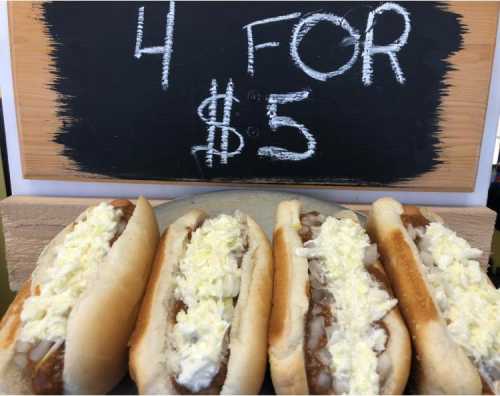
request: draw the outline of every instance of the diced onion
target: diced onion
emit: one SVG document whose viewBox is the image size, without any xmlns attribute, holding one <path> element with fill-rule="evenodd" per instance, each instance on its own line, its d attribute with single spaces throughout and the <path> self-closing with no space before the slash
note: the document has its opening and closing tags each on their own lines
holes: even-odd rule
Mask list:
<svg viewBox="0 0 500 396">
<path fill-rule="evenodd" d="M 431 254 L 426 251 L 421 251 L 420 254 L 420 256 L 424 265 L 431 267 L 433 266 L 433 258 Z"/>
<path fill-rule="evenodd" d="M 313 220 L 308 216 L 304 216 L 301 220 L 302 225 L 308 227 L 309 227 L 313 224 Z"/>
<path fill-rule="evenodd" d="M 310 280 L 315 282 L 315 284 L 322 285 L 324 285 L 326 282 L 324 274 L 322 270 L 322 264 L 321 260 L 315 259 L 310 259 L 309 258 L 308 263 L 310 274 Z"/>
<path fill-rule="evenodd" d="M 314 317 L 309 325 L 310 332 L 309 335 L 309 346 L 312 348 L 316 347 L 319 343 L 320 339 L 324 332 L 323 327 L 324 329 L 324 318 L 321 316 L 317 316 L 315 317 Z"/>
<path fill-rule="evenodd" d="M 127 225 L 128 224 L 124 221 L 120 221 L 117 226 L 116 236 L 117 235 L 121 235 L 124 231 Z"/>
<path fill-rule="evenodd" d="M 491 388 L 495 394 L 500 394 L 500 362 L 494 364 L 490 364 L 480 363 L 480 372 L 485 380 Z"/>
<path fill-rule="evenodd" d="M 320 227 L 316 227 L 312 226 L 310 227 L 311 231 L 311 235 L 312 239 L 316 239 L 319 236 L 321 229 Z"/>
<path fill-rule="evenodd" d="M 322 349 L 318 351 L 317 356 L 321 363 L 326 366 L 329 366 L 331 362 L 331 356 L 328 350 L 329 349 L 323 348 Z"/>
<path fill-rule="evenodd" d="M 345 394 L 349 393 L 349 383 L 347 379 L 348 378 L 341 378 L 335 377 L 334 380 L 334 393 L 338 395 Z"/>
<path fill-rule="evenodd" d="M 317 279 L 317 277 L 311 274 L 310 279 L 310 284 L 313 289 L 319 289 L 323 286 L 321 282 Z"/>
<path fill-rule="evenodd" d="M 408 224 L 407 226 L 407 230 L 409 237 L 413 240 L 415 240 L 417 236 L 417 234 L 414 227 L 413 228 L 412 224 Z"/>
<path fill-rule="evenodd" d="M 340 219 L 350 219 L 358 223 L 359 223 L 359 221 L 358 217 L 353 211 L 349 210 L 341 210 L 341 211 L 336 213 L 335 216 L 335 218 Z"/>
<path fill-rule="evenodd" d="M 425 238 L 421 238 L 418 245 L 419 245 L 418 247 L 420 251 L 428 250 L 430 246 L 430 242 L 429 239 L 424 237 Z"/>
<path fill-rule="evenodd" d="M 331 306 L 334 302 L 334 298 L 332 294 L 326 289 L 322 289 L 312 288 L 311 293 L 311 297 L 312 301 L 330 306 L 330 310 L 333 315 L 334 311 L 334 307 Z"/>
<path fill-rule="evenodd" d="M 314 350 L 317 345 L 317 343 L 318 339 L 313 337 L 310 333 L 308 340 L 307 338 L 307 348 L 310 350 Z"/>
<path fill-rule="evenodd" d="M 325 370 L 321 370 L 317 378 L 317 382 L 319 386 L 323 388 L 327 388 L 327 389 L 331 387 L 331 376 L 329 372 Z"/>
<path fill-rule="evenodd" d="M 46 340 L 42 340 L 36 347 L 32 349 L 29 355 L 30 360 L 36 362 L 37 362 L 43 358 L 49 350 L 51 346 L 51 341 Z"/>
<path fill-rule="evenodd" d="M 316 288 L 312 288 L 311 295 L 313 301 L 318 302 L 322 300 L 325 297 L 325 293 L 326 294 L 324 290 Z"/>
<path fill-rule="evenodd" d="M 16 344 L 16 351 L 20 353 L 26 353 L 31 349 L 32 345 L 31 343 L 22 341 L 17 341 Z"/>
<path fill-rule="evenodd" d="M 378 254 L 377 245 L 375 244 L 370 244 L 365 250 L 363 261 L 365 265 L 369 265 L 374 263 L 378 258 Z"/>
<path fill-rule="evenodd" d="M 331 338 L 331 336 L 334 330 L 334 325 L 329 326 L 325 327 L 325 331 L 328 339 L 330 340 Z"/>
<path fill-rule="evenodd" d="M 314 247 L 315 244 L 313 240 L 312 239 L 305 242 L 304 243 L 304 248 L 310 248 Z M 306 256 L 307 255 L 306 252 L 304 252 L 304 249 L 299 250 L 304 253 L 301 254 L 302 256 Z"/>
<path fill-rule="evenodd" d="M 48 353 L 50 354 L 54 352 L 64 343 L 64 339 L 60 339 L 53 343 Z"/>
<path fill-rule="evenodd" d="M 315 316 L 319 315 L 320 314 L 322 310 L 321 311 L 321 306 L 317 304 L 315 304 L 312 310 L 312 315 Z"/>
<path fill-rule="evenodd" d="M 301 220 L 302 224 L 306 226 L 311 226 L 317 224 L 318 222 L 320 223 L 324 222 L 325 218 L 323 215 L 319 214 L 320 215 L 309 214 L 307 215 L 302 217 Z"/>
<path fill-rule="evenodd" d="M 13 359 L 15 364 L 20 368 L 22 369 L 25 368 L 28 363 L 28 360 L 26 354 L 22 353 L 18 354 L 16 354 Z"/>
<path fill-rule="evenodd" d="M 383 383 L 390 373 L 391 372 L 392 364 L 391 358 L 387 352 L 383 352 L 378 358 L 377 365 L 377 373 L 379 374 L 381 382 Z"/>
</svg>

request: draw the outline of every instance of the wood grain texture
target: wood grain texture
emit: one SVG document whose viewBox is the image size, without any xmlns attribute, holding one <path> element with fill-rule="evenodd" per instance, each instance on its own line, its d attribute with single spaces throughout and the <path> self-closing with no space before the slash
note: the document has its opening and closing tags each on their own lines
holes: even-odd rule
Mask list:
<svg viewBox="0 0 500 396">
<path fill-rule="evenodd" d="M 498 10 L 498 2 L 449 2 L 449 9 L 462 15 L 468 30 L 464 37 L 464 48 L 450 58 L 455 70 L 448 72 L 446 83 L 450 84 L 449 95 L 444 98 L 441 108 L 442 117 L 441 159 L 445 162 L 436 169 L 410 181 L 393 184 L 389 186 L 407 190 L 442 191 L 473 191 L 477 169 L 487 103 L 492 61 L 494 51 Z M 9 18 L 12 60 L 22 156 L 23 173 L 26 178 L 77 180 L 88 179 L 110 181 L 107 177 L 78 171 L 73 163 L 61 154 L 62 146 L 52 141 L 63 120 L 57 117 L 56 110 L 57 93 L 50 88 L 53 81 L 51 60 L 49 54 L 52 43 L 47 31 L 40 20 L 42 4 L 29 2 L 9 2 Z"/>
<path fill-rule="evenodd" d="M 499 2 L 451 2 L 449 6 L 450 10 L 464 16 L 463 21 L 467 27 L 468 31 L 464 36 L 464 48 L 449 58 L 455 69 L 447 74 L 446 82 L 449 86 L 449 95 L 443 97 L 441 120 L 441 127 L 443 131 L 440 145 L 442 165 L 437 169 L 408 182 L 401 183 L 402 186 L 410 187 L 415 186 L 434 186 L 436 190 L 451 191 L 473 191 L 478 168 L 479 158 L 489 93 L 489 89 L 496 38 L 497 23 L 499 10 Z M 438 186 L 442 182 L 442 189 Z"/>
<path fill-rule="evenodd" d="M 7 265 L 10 287 L 16 291 L 34 268 L 36 261 L 44 246 L 61 230 L 86 208 L 103 200 L 91 198 L 70 198 L 19 196 L 11 196 L 0 202 L 0 211 L 4 229 Z M 474 246 L 483 250 L 482 263 L 486 265 L 490 252 L 490 247 L 495 224 L 496 213 L 486 207 L 467 208 L 435 207 L 431 209 L 441 216 L 448 225 L 460 235 L 466 238 Z M 350 209 L 367 212 L 369 205 L 347 205 Z M 156 206 L 168 200 L 153 200 L 151 205 Z"/>
<path fill-rule="evenodd" d="M 45 27 L 40 21 L 41 17 L 41 4 L 27 2 L 10 2 L 8 6 L 12 65 L 19 137 L 22 153 L 21 157 L 24 177 L 36 176 L 47 177 L 54 174 L 64 177 L 74 175 L 77 169 L 67 158 L 61 155 L 63 147 L 53 142 L 53 137 L 64 121 L 57 117 L 56 108 L 57 93 L 49 87 L 54 80 L 51 72 L 54 66 L 49 56 L 50 47 L 52 43 Z"/>
</svg>

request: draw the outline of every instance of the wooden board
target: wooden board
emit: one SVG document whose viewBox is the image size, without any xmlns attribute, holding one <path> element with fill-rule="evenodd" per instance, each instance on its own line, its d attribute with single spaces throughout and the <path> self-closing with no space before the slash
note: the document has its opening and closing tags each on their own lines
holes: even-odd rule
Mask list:
<svg viewBox="0 0 500 396">
<path fill-rule="evenodd" d="M 89 198 L 66 198 L 19 196 L 11 196 L 0 202 L 0 207 L 5 237 L 7 264 L 10 286 L 13 290 L 17 290 L 21 284 L 32 272 L 38 256 L 45 245 L 54 236 L 87 207 L 102 200 Z M 496 215 L 492 210 L 482 207 L 457 208 L 447 207 L 433 207 L 432 210 L 441 215 L 446 223 L 460 235 L 467 239 L 473 246 L 481 249 L 484 253 L 481 258 L 482 264 L 486 265 L 488 260 Z M 368 210 L 368 205 L 345 205 L 352 209 L 364 212 Z M 161 200 L 152 201 L 153 206 L 166 202 Z"/>
<path fill-rule="evenodd" d="M 453 69 L 447 72 L 445 82 L 448 86 L 448 95 L 444 96 L 440 108 L 439 160 L 443 162 L 432 170 L 412 179 L 378 187 L 431 191 L 473 191 L 477 169 L 487 103 L 493 53 L 495 42 L 498 8 L 498 2 L 450 2 L 449 10 L 461 15 L 461 21 L 466 27 L 463 37 L 463 48 L 448 59 Z M 22 156 L 23 173 L 26 178 L 41 179 L 59 179 L 109 181 L 109 177 L 102 174 L 82 172 L 75 162 L 62 154 L 63 146 L 53 141 L 65 122 L 71 121 L 57 115 L 58 95 L 54 89 L 54 64 L 49 54 L 55 44 L 41 20 L 42 5 L 38 3 L 22 2 L 10 2 L 9 7 L 9 18 L 12 60 Z M 362 157 L 353 150 L 352 157 L 353 163 L 361 161 Z M 356 183 L 354 188 L 367 188 L 361 183 Z M 340 183 L 352 189 L 352 183 Z"/>
</svg>

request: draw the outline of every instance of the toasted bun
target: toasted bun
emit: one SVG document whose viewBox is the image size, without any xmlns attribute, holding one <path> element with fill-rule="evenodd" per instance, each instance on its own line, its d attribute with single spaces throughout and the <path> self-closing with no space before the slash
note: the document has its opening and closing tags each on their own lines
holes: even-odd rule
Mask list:
<svg viewBox="0 0 500 396">
<path fill-rule="evenodd" d="M 141 394 L 176 394 L 177 391 L 171 382 L 172 371 L 170 358 L 165 352 L 169 337 L 169 314 L 172 308 L 174 287 L 173 274 L 184 251 L 189 231 L 199 226 L 207 216 L 201 210 L 192 210 L 169 226 L 162 238 L 155 260 L 153 271 L 141 309 L 138 322 L 130 342 L 131 346 L 129 366 L 131 374 L 136 383 Z M 266 365 L 267 331 L 272 289 L 272 264 L 271 249 L 267 238 L 261 229 L 248 215 L 247 222 L 249 229 L 249 242 L 248 251 L 243 258 L 241 285 L 230 333 L 230 355 L 227 367 L 227 372 L 221 393 L 238 394 L 255 394 L 259 392 L 264 376 Z"/>
<path fill-rule="evenodd" d="M 301 205 L 298 200 L 280 202 L 277 210 L 276 227 L 274 233 L 274 249 L 275 271 L 273 304 L 271 317 L 269 354 L 272 380 L 277 394 L 309 394 L 307 381 L 304 346 L 306 316 L 309 306 L 309 280 L 307 259 L 294 254 L 295 250 L 303 245 L 298 232 L 301 226 L 300 217 Z M 411 351 L 409 336 L 398 309 L 394 307 L 382 320 L 390 335 L 387 347 L 383 354 L 385 374 L 386 378 L 381 388 L 382 394 L 399 394 L 404 390 L 410 369 Z M 374 266 L 379 279 L 391 293 L 382 265 L 378 261 Z M 351 213 L 342 213 L 342 217 L 353 217 Z"/>
<path fill-rule="evenodd" d="M 481 380 L 478 372 L 461 347 L 454 343 L 450 337 L 443 319 L 424 274 L 423 266 L 416 246 L 408 234 L 401 220 L 404 209 L 400 203 L 390 198 L 381 198 L 372 205 L 368 227 L 371 235 L 377 242 L 385 270 L 390 280 L 395 294 L 399 301 L 400 308 L 411 335 L 416 356 L 415 365 L 415 384 L 419 393 L 426 394 L 480 394 L 482 390 Z M 431 221 L 443 221 L 437 216 L 423 209 L 422 214 Z"/>
<path fill-rule="evenodd" d="M 305 319 L 309 306 L 309 280 L 307 258 L 294 255 L 294 250 L 303 245 L 297 231 L 300 229 L 300 212 L 301 206 L 299 201 L 286 201 L 279 204 L 276 217 L 276 224 L 273 239 L 273 249 L 275 268 L 273 299 L 269 335 L 269 357 L 272 381 L 276 392 L 280 394 L 309 394 L 305 362 L 304 342 L 305 332 Z"/>
<path fill-rule="evenodd" d="M 407 328 L 402 317 L 398 305 L 390 311 L 387 314 L 382 320 L 390 336 L 385 350 L 380 357 L 384 362 L 385 379 L 380 390 L 380 394 L 392 394 L 397 395 L 402 394 L 407 383 L 410 371 L 412 353 L 411 348 L 411 343 Z M 372 266 L 375 267 L 376 271 L 381 274 L 379 279 L 392 296 L 393 294 L 390 284 L 381 263 L 377 260 Z"/>
<path fill-rule="evenodd" d="M 27 279 L 22 286 L 17 295 L 2 319 L 0 323 L 0 394 L 27 394 L 31 393 L 31 380 L 21 372 L 18 368 L 12 361 L 14 355 L 16 339 L 20 329 L 21 323 L 20 316 L 25 299 L 29 297 L 31 293 L 31 279 Z"/>
<path fill-rule="evenodd" d="M 127 351 L 127 341 L 132 330 L 148 276 L 159 236 L 158 226 L 152 207 L 142 196 L 137 202 L 135 209 L 122 235 L 116 240 L 104 261 L 99 267 L 98 274 L 73 308 L 69 316 L 65 347 L 63 379 L 65 393 L 105 393 L 118 383 L 126 373 Z M 57 248 L 72 229 L 74 222 L 58 234 L 41 253 L 31 281 L 27 281 L 6 314 L 0 326 L 0 390 L 12 393 L 33 393 L 31 387 L 31 379 L 22 374 L 12 360 L 16 340 L 20 330 L 20 316 L 23 302 L 34 290 L 39 282 L 47 276 L 46 270 L 55 257 Z M 85 215 L 86 210 L 78 219 Z"/>
</svg>

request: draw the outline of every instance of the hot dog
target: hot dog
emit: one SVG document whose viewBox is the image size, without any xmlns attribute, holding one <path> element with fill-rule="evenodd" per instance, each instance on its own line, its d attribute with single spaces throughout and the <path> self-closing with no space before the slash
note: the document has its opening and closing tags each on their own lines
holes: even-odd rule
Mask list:
<svg viewBox="0 0 500 396">
<path fill-rule="evenodd" d="M 150 270 L 159 236 L 158 226 L 151 205 L 141 196 L 135 206 L 128 200 L 116 200 L 89 208 L 55 237 L 44 249 L 30 278 L 25 283 L 0 323 L 0 392 L 22 394 L 103 393 L 108 391 L 126 374 L 127 342 L 134 325 L 139 305 Z"/>
<path fill-rule="evenodd" d="M 271 316 L 269 353 L 272 381 L 278 394 L 382 394 L 401 393 L 405 387 L 409 372 L 411 353 L 409 337 L 393 296 L 384 271 L 377 259 L 377 251 L 353 212 L 347 211 L 340 213 L 335 217 L 326 217 L 316 212 L 302 213 L 300 201 L 283 201 L 278 207 L 273 243 L 275 270 L 273 304 Z"/>
<path fill-rule="evenodd" d="M 400 303 L 401 310 L 411 334 L 415 352 L 415 375 L 412 381 L 418 392 L 426 394 L 465 394 L 500 393 L 500 291 L 495 289 L 477 259 L 481 255 L 481 251 L 472 247 L 444 224 L 442 219 L 428 209 L 402 205 L 391 198 L 383 198 L 373 203 L 369 223 L 370 232 L 379 245 L 384 266 Z"/>
<path fill-rule="evenodd" d="M 267 332 L 272 290 L 272 258 L 270 244 L 260 227 L 247 215 L 237 212 L 233 215 L 222 214 L 210 219 L 202 210 L 192 210 L 170 225 L 162 237 L 136 328 L 130 342 L 131 346 L 129 368 L 141 394 L 253 394 L 258 393 L 262 383 L 266 366 Z"/>
</svg>

